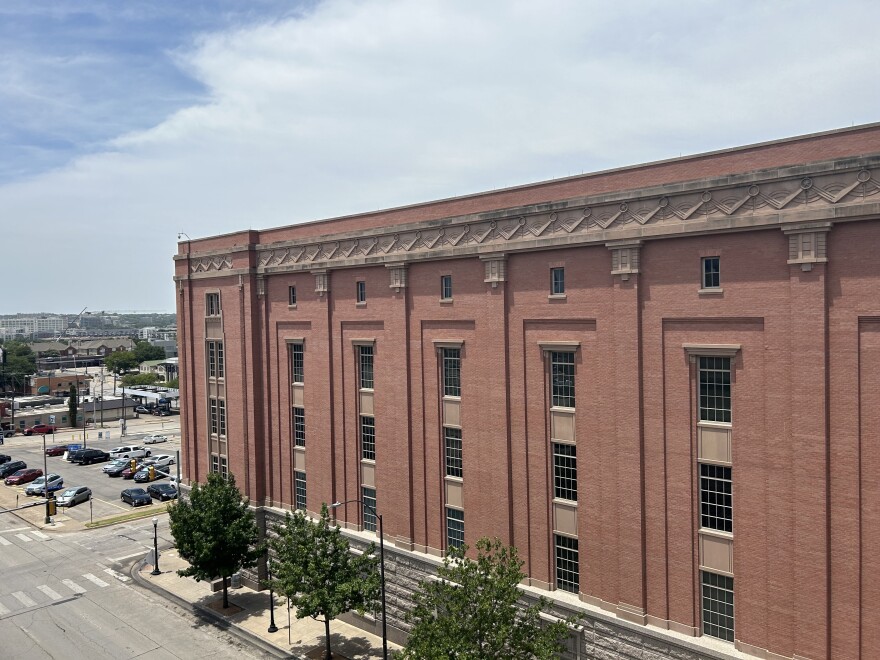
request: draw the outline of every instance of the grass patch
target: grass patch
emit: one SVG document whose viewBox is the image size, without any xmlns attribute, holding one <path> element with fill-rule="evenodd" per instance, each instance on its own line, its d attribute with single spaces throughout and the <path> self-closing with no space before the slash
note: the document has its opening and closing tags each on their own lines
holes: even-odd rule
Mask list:
<svg viewBox="0 0 880 660">
<path fill-rule="evenodd" d="M 137 509 L 129 513 L 123 514 L 116 516 L 101 519 L 85 524 L 85 528 L 97 528 L 134 520 L 151 517 L 167 512 L 167 504 L 156 507 L 145 507 Z"/>
</svg>

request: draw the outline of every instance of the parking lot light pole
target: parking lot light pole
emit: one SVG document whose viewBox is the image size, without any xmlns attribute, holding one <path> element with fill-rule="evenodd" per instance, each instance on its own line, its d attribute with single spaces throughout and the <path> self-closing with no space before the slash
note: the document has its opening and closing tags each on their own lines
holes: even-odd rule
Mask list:
<svg viewBox="0 0 880 660">
<path fill-rule="evenodd" d="M 268 633 L 272 633 L 277 632 L 278 629 L 275 623 L 274 614 L 274 596 L 271 571 L 271 559 L 267 556 L 267 568 L 270 596 L 270 624 L 267 630 Z"/>
<path fill-rule="evenodd" d="M 374 507 L 359 499 L 353 499 L 342 502 L 335 502 L 329 506 L 334 509 L 352 502 L 358 502 L 363 506 L 369 508 L 378 520 L 379 531 L 380 561 L 381 600 L 382 614 L 382 627 L 383 659 L 388 660 L 387 635 L 386 596 L 385 567 L 384 562 L 384 545 L 383 522 L 382 515 L 378 513 Z"/>
<path fill-rule="evenodd" d="M 47 465 L 46 442 L 46 436 L 44 432 L 42 435 L 44 466 L 44 496 L 47 500 L 46 507 L 46 514 L 44 523 L 48 525 L 51 521 L 49 513 L 48 490 L 48 476 Z"/>
<path fill-rule="evenodd" d="M 161 574 L 158 564 L 159 562 L 159 558 L 157 544 L 157 532 L 158 518 L 153 516 L 152 522 L 154 529 L 154 567 L 150 575 L 156 576 Z"/>
</svg>

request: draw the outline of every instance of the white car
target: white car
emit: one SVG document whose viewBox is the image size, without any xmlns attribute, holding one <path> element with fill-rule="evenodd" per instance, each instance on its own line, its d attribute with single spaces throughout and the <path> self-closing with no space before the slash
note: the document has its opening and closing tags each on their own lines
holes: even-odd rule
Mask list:
<svg viewBox="0 0 880 660">
<path fill-rule="evenodd" d="M 110 454 L 111 458 L 127 458 L 125 459 L 147 457 L 151 455 L 151 451 L 139 446 L 120 446 L 110 450 Z"/>
<path fill-rule="evenodd" d="M 175 463 L 175 457 L 167 454 L 163 454 L 145 460 L 144 463 L 148 465 L 151 464 L 157 467 L 164 467 L 172 465 Z"/>
<path fill-rule="evenodd" d="M 143 438 L 143 442 L 146 444 L 153 444 L 166 442 L 169 439 L 165 436 L 157 434 L 152 435 L 148 435 Z"/>
</svg>

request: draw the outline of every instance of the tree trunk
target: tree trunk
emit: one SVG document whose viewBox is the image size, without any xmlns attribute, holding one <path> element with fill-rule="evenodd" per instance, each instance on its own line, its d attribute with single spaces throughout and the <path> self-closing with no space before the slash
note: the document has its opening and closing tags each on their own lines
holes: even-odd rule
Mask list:
<svg viewBox="0 0 880 660">
<path fill-rule="evenodd" d="M 229 607 L 228 600 L 228 590 L 227 588 L 228 580 L 227 576 L 223 576 L 223 609 L 227 609 Z"/>
<path fill-rule="evenodd" d="M 329 618 L 325 616 L 325 651 L 324 656 L 325 660 L 329 660 L 333 658 L 331 649 L 330 628 L 330 622 Z"/>
</svg>

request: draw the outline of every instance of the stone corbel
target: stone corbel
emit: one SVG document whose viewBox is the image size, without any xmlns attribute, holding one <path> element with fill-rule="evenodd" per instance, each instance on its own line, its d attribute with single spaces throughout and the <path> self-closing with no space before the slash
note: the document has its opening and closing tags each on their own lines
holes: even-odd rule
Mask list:
<svg viewBox="0 0 880 660">
<path fill-rule="evenodd" d="M 484 262 L 485 270 L 485 275 L 484 282 L 491 284 L 492 288 L 496 288 L 498 284 L 506 281 L 506 254 L 494 254 L 486 256 L 479 256 L 480 260 Z"/>
<path fill-rule="evenodd" d="M 407 284 L 407 274 L 406 265 L 398 263 L 385 265 L 389 270 L 390 279 L 389 288 L 393 288 L 397 294 L 402 288 L 406 288 Z"/>
<path fill-rule="evenodd" d="M 790 266 L 800 264 L 802 271 L 811 271 L 814 263 L 827 263 L 827 234 L 832 226 L 832 222 L 813 222 L 811 223 L 800 223 L 782 228 L 783 232 L 789 237 L 789 257 L 787 262 Z"/>
<path fill-rule="evenodd" d="M 612 258 L 612 265 L 611 274 L 620 276 L 622 281 L 629 281 L 630 275 L 639 273 L 640 259 L 640 248 L 643 241 L 638 240 L 634 241 L 619 241 L 606 243 L 606 247 L 611 250 Z"/>
<path fill-rule="evenodd" d="M 315 278 L 315 292 L 319 298 L 330 292 L 329 291 L 329 273 L 325 268 L 320 270 L 315 270 L 311 271 Z"/>
</svg>

